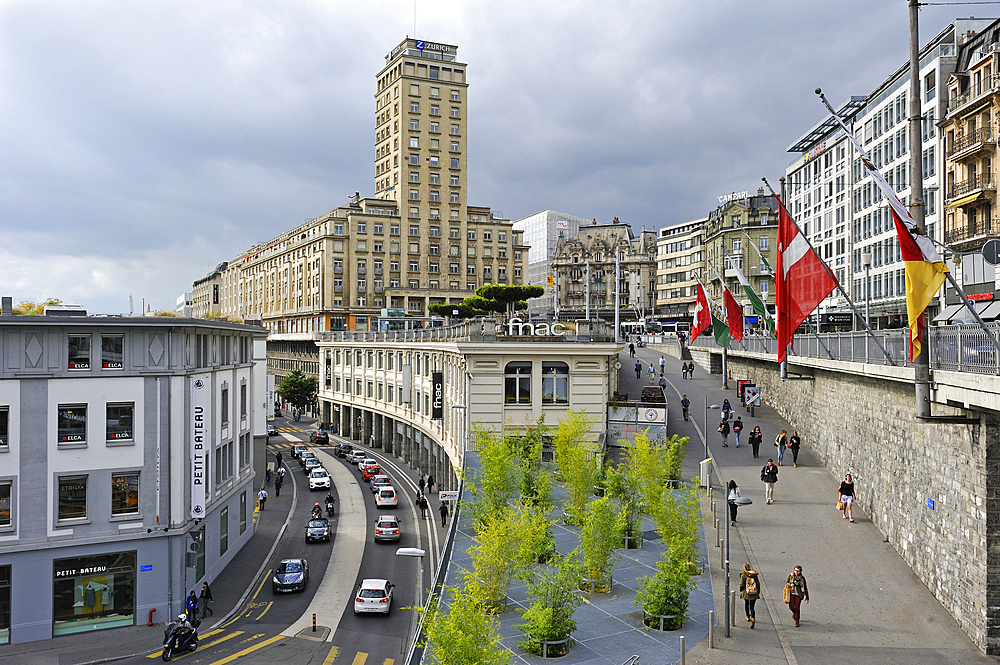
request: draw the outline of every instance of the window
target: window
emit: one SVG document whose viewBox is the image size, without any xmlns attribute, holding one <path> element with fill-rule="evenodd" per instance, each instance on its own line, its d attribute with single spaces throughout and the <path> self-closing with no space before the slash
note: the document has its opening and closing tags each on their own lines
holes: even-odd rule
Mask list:
<svg viewBox="0 0 1000 665">
<path fill-rule="evenodd" d="M 458 152 L 460 148 L 459 147 L 459 143 L 456 141 L 452 141 L 450 144 L 450 150 L 453 152 Z"/>
<path fill-rule="evenodd" d="M 102 369 L 123 369 L 123 335 L 102 335 Z"/>
<path fill-rule="evenodd" d="M 460 202 L 459 197 L 459 192 L 455 191 L 454 191 L 450 193 L 450 203 L 458 203 Z"/>
<path fill-rule="evenodd" d="M 134 438 L 134 427 L 133 423 L 134 413 L 134 403 L 122 403 L 118 404 L 108 403 L 106 409 L 106 441 L 132 441 Z"/>
<path fill-rule="evenodd" d="M 476 274 L 476 266 L 471 264 L 467 266 L 467 275 L 470 276 L 475 276 Z"/>
<path fill-rule="evenodd" d="M 419 272 L 419 268 L 418 261 L 411 260 L 410 262 L 409 260 L 409 272 Z"/>
<path fill-rule="evenodd" d="M 450 112 L 450 117 L 455 118 L 461 117 L 460 116 L 460 111 L 458 107 L 451 107 Z"/>
<path fill-rule="evenodd" d="M 409 242 L 408 245 L 408 254 L 420 254 L 419 247 L 419 242 Z"/>
<path fill-rule="evenodd" d="M 0 407 L 0 448 L 5 448 L 9 446 L 9 406 Z"/>
<path fill-rule="evenodd" d="M 419 236 L 420 232 L 419 225 L 411 224 L 409 227 L 409 236 Z"/>
<path fill-rule="evenodd" d="M 419 121 L 415 119 L 414 119 L 410 121 L 410 129 L 414 131 L 419 131 Z"/>
<path fill-rule="evenodd" d="M 430 157 L 430 166 L 433 167 L 439 167 L 439 157 L 436 155 L 434 155 Z"/>
<path fill-rule="evenodd" d="M 419 183 L 419 173 L 415 171 L 411 171 L 409 174 L 409 182 L 414 183 Z"/>
<path fill-rule="evenodd" d="M 412 148 L 419 148 L 419 141 L 418 137 L 411 137 L 409 141 L 409 147 Z"/>
<path fill-rule="evenodd" d="M 430 122 L 430 132 L 436 133 L 440 131 L 438 122 Z M 431 148 L 437 148 L 437 139 L 433 139 Z"/>
<path fill-rule="evenodd" d="M 58 405 L 58 444 L 86 443 L 87 405 Z"/>
<path fill-rule="evenodd" d="M 111 493 L 112 501 L 111 512 L 112 516 L 127 515 L 135 515 L 139 513 L 138 501 L 139 497 L 139 472 L 125 472 L 123 473 L 113 473 L 111 479 Z"/>
<path fill-rule="evenodd" d="M 419 112 L 419 103 L 415 102 L 411 102 L 410 105 L 410 112 L 414 112 L 415 113 Z"/>
<path fill-rule="evenodd" d="M 400 226 L 396 224 L 394 224 L 390 226 L 390 235 L 395 236 L 399 236 L 400 234 Z"/>
<path fill-rule="evenodd" d="M 12 526 L 12 483 L 8 481 L 0 484 L 0 527 L 8 527 Z"/>
<path fill-rule="evenodd" d="M 409 199 L 412 200 L 419 200 L 419 194 L 418 190 L 414 189 L 410 189 L 412 190 L 409 190 Z"/>
<path fill-rule="evenodd" d="M 459 159 L 457 158 L 451 158 L 450 160 L 450 164 L 451 168 L 459 168 Z"/>
<path fill-rule="evenodd" d="M 409 164 L 412 165 L 417 165 L 419 164 L 419 160 L 418 155 L 412 153 L 409 157 Z"/>
<path fill-rule="evenodd" d="M 220 407 L 220 422 L 224 425 L 228 424 L 229 420 L 229 393 L 228 388 L 223 388 L 221 392 Z"/>
<path fill-rule="evenodd" d="M 360 252 L 367 252 L 367 240 L 358 240 L 357 243 L 357 251 Z"/>
<path fill-rule="evenodd" d="M 220 557 L 226 553 L 228 549 L 228 506 L 224 506 L 220 512 L 220 550 L 219 555 Z"/>
<path fill-rule="evenodd" d="M 459 238 L 460 236 L 460 229 L 453 227 L 452 226 L 449 230 L 449 237 L 455 239 Z"/>
<path fill-rule="evenodd" d="M 58 478 L 58 497 L 57 520 L 86 519 L 87 515 L 87 482 L 88 478 L 85 474 L 76 476 L 63 476 Z"/>
<path fill-rule="evenodd" d="M 452 90 L 450 94 L 450 99 L 453 101 L 459 101 L 460 98 L 458 90 Z"/>
<path fill-rule="evenodd" d="M 440 175 L 437 173 L 431 173 L 429 181 L 431 185 L 440 185 Z"/>
<path fill-rule="evenodd" d="M 436 190 L 434 190 L 430 192 L 430 196 L 429 197 L 431 201 L 439 201 L 440 199 L 440 192 Z"/>
<path fill-rule="evenodd" d="M 374 223 L 373 226 L 373 233 L 378 234 L 382 234 L 383 232 L 383 224 L 381 223 Z"/>
<path fill-rule="evenodd" d="M 73 370 L 90 370 L 90 347 L 91 339 L 89 335 L 70 335 L 68 346 L 68 369 Z"/>
<path fill-rule="evenodd" d="M 449 268 L 449 272 L 452 274 L 459 274 L 460 272 L 460 264 L 458 263 L 451 263 Z"/>
<path fill-rule="evenodd" d="M 241 418 L 245 419 L 247 415 L 247 387 L 245 383 L 240 385 L 240 410 Z"/>
<path fill-rule="evenodd" d="M 505 368 L 505 404 L 530 404 L 530 387 L 532 366 L 532 362 L 509 362 Z"/>
<path fill-rule="evenodd" d="M 429 233 L 430 237 L 439 237 L 440 235 L 440 227 L 438 226 L 431 226 L 429 230 Z"/>
<path fill-rule="evenodd" d="M 367 226 L 365 222 L 358 222 L 357 225 L 357 232 L 360 233 L 367 233 L 367 229 L 366 231 Z"/>
<path fill-rule="evenodd" d="M 563 362 L 542 362 L 542 403 L 568 404 L 568 379 L 569 369 L 567 364 Z"/>
</svg>

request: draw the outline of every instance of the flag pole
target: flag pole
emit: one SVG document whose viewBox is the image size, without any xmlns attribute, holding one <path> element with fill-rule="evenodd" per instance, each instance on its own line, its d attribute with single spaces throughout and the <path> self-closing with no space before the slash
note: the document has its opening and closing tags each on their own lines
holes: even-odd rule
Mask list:
<svg viewBox="0 0 1000 665">
<path fill-rule="evenodd" d="M 968 308 L 970 312 L 997 349 L 1000 351 L 1000 343 L 997 339 L 992 330 L 988 328 L 985 322 L 975 308 L 973 301 L 966 296 L 964 292 L 955 279 L 950 270 L 946 275 L 949 281 L 956 290 L 960 297 L 963 304 Z M 954 257 L 956 253 L 941 242 L 931 238 L 931 242 L 938 245 Z"/>
<path fill-rule="evenodd" d="M 728 389 L 728 343 L 727 346 L 722 347 L 722 389 Z M 722 299 L 723 297 L 723 306 L 722 311 L 725 311 L 725 296 L 724 292 L 725 288 L 725 284 L 723 278 L 721 277 L 713 264 L 712 267 L 713 271 L 718 279 L 723 290 Z M 731 335 L 730 337 L 729 344 L 731 344 L 732 340 Z M 727 316 L 727 329 L 728 327 L 728 314 Z M 714 305 L 714 303 L 710 303 L 710 305 Z M 723 252 L 725 251 L 723 247 Z"/>
<path fill-rule="evenodd" d="M 779 365 L 779 379 L 783 381 L 788 379 L 787 365 L 788 366 L 787 358 L 788 344 L 783 348 L 776 348 L 776 353 L 783 358 Z M 778 295 L 779 293 L 777 277 L 772 270 L 772 278 L 775 284 L 775 337 L 777 341 L 777 320 L 779 315 L 778 306 Z M 782 175 L 779 180 L 781 192 L 781 196 L 778 200 L 780 205 L 786 195 L 785 188 L 786 179 Z M 780 212 L 779 212 L 779 228 L 775 243 L 776 247 L 776 251 L 781 252 Z M 766 178 L 762 178 L 773 196 L 774 192 L 767 182 Z M 794 339 L 794 331 L 791 338 Z M 784 285 L 784 278 L 781 283 Z"/>
<path fill-rule="evenodd" d="M 838 288 L 856 316 L 863 320 L 867 332 L 872 337 L 879 349 L 885 356 L 889 365 L 895 365 L 895 363 L 871 328 L 866 320 L 861 315 L 854 303 L 848 295 L 826 262 L 820 259 L 820 261 L 824 268 L 834 280 Z M 805 240 L 811 251 L 815 252 L 811 242 L 806 235 L 802 233 L 794 219 L 783 204 L 782 200 L 778 198 L 765 177 L 762 180 L 768 188 L 771 194 L 775 196 L 779 204 L 784 210 L 789 219 Z"/>
<path fill-rule="evenodd" d="M 754 242 L 749 234 L 745 229 L 746 228 L 741 227 L 741 230 L 746 237 L 750 245 L 754 248 L 760 259 L 766 265 L 773 275 L 773 270 L 760 250 Z M 764 304 L 766 312 L 766 300 L 762 298 L 762 303 Z"/>
</svg>

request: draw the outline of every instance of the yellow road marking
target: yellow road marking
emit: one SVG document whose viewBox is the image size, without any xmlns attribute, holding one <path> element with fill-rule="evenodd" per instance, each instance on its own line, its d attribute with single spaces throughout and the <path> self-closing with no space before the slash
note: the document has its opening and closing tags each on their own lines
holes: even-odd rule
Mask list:
<svg viewBox="0 0 1000 665">
<path fill-rule="evenodd" d="M 259 586 L 257 590 L 254 594 L 252 600 L 256 600 L 257 596 L 260 592 L 267 578 L 272 573 L 270 569 L 263 577 Z"/>
<path fill-rule="evenodd" d="M 223 665 L 234 661 L 253 652 L 280 640 L 284 639 L 284 637 L 280 635 L 270 638 L 260 643 L 245 649 L 241 651 L 214 662 L 210 665 Z"/>
<path fill-rule="evenodd" d="M 388 658 L 384 660 L 383 665 L 393 665 L 394 663 L 394 659 L 390 658 Z"/>
<path fill-rule="evenodd" d="M 257 616 L 254 620 L 256 621 L 263 617 L 273 604 L 273 601 L 269 602 L 268 602 L 266 607 L 261 614 Z"/>
<path fill-rule="evenodd" d="M 202 635 L 199 635 L 199 639 L 202 640 L 222 632 L 222 629 L 215 629 L 217 630 L 210 631 Z M 214 644 L 224 641 L 242 633 L 238 632 L 211 643 Z M 146 657 L 152 659 L 161 657 L 162 653 L 162 649 L 155 653 L 149 655 Z M 203 645 L 204 646 L 211 646 L 211 644 Z M 183 656 L 177 656 L 177 658 L 181 658 Z"/>
<path fill-rule="evenodd" d="M 333 646 L 324 661 L 322 665 L 331 665 L 340 653 L 339 647 Z"/>
<path fill-rule="evenodd" d="M 368 654 L 364 652 L 357 652 L 357 653 L 353 661 L 352 665 L 363 665 L 366 661 Z"/>
</svg>

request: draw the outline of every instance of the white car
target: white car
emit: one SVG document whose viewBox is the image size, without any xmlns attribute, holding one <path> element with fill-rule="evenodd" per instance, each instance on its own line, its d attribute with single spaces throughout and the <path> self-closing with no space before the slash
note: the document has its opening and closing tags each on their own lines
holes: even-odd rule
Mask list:
<svg viewBox="0 0 1000 665">
<path fill-rule="evenodd" d="M 360 583 L 355 599 L 354 610 L 355 614 L 375 612 L 389 615 L 392 599 L 392 590 L 394 585 L 383 579 L 365 579 Z"/>
<path fill-rule="evenodd" d="M 356 450 L 347 458 L 349 462 L 356 465 L 367 458 L 367 454 L 361 450 Z"/>
<path fill-rule="evenodd" d="M 329 489 L 331 486 L 331 481 L 330 476 L 326 469 L 322 467 L 316 467 L 311 472 L 309 478 L 309 487 L 310 491 L 318 489 Z"/>
<path fill-rule="evenodd" d="M 370 484 L 371 490 L 374 494 L 382 486 L 392 485 L 391 479 L 386 475 L 380 474 L 373 477 Z"/>
<path fill-rule="evenodd" d="M 398 503 L 396 492 L 394 488 L 390 486 L 381 486 L 375 495 L 376 506 L 379 508 L 390 507 L 396 507 Z"/>
</svg>

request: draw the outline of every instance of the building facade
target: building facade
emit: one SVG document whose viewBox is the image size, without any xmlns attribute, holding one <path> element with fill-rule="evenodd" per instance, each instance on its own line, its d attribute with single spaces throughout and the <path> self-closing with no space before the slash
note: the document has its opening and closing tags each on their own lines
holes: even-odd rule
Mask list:
<svg viewBox="0 0 1000 665">
<path fill-rule="evenodd" d="M 552 268 L 552 260 L 558 238 L 575 238 L 581 225 L 591 224 L 591 220 L 552 210 L 545 210 L 513 222 L 514 229 L 523 232 L 524 243 L 532 248 L 529 264 L 526 284 L 545 287 L 546 291 L 543 296 L 529 300 L 529 305 L 533 316 L 551 317 L 555 315 L 556 299 L 555 273 Z"/>
<path fill-rule="evenodd" d="M 705 229 L 708 217 L 659 229 L 656 247 L 656 295 L 655 312 L 657 316 L 670 321 L 692 323 L 698 281 L 704 278 L 705 264 Z"/>
<path fill-rule="evenodd" d="M 558 238 L 552 260 L 552 268 L 556 275 L 559 319 L 570 320 L 587 318 L 613 320 L 616 306 L 615 299 L 616 267 L 617 272 L 620 320 L 637 320 L 654 313 L 656 286 L 656 232 L 644 229 L 635 235 L 630 225 L 621 223 L 615 218 L 612 224 L 591 224 L 582 227 L 574 238 Z"/>
<path fill-rule="evenodd" d="M 210 315 L 216 315 L 222 313 L 222 301 L 223 275 L 227 270 L 229 262 L 222 262 L 211 273 L 193 283 L 192 296 L 193 300 L 192 315 L 196 318 L 204 318 Z"/>
<path fill-rule="evenodd" d="M 0 338 L 6 351 L 0 369 L 0 545 L 5 553 L 0 563 L 0 642 L 21 643 L 76 633 L 145 623 L 152 608 L 161 619 L 183 611 L 186 591 L 218 574 L 254 533 L 255 478 L 262 478 L 266 435 L 263 409 L 265 332 L 251 327 L 172 318 L 20 317 L 0 316 Z"/>
<path fill-rule="evenodd" d="M 743 307 L 746 327 L 752 329 L 761 324 L 745 296 L 733 264 L 739 269 L 770 311 L 774 314 L 774 279 L 771 269 L 776 265 L 777 237 L 777 202 L 774 196 L 765 194 L 760 188 L 756 195 L 737 198 L 726 202 L 711 212 L 705 225 L 706 286 L 708 296 L 721 310 L 723 303 L 722 278 L 734 297 Z"/>
<path fill-rule="evenodd" d="M 465 452 L 473 448 L 472 427 L 479 426 L 494 430 L 521 429 L 543 417 L 553 427 L 568 411 L 585 409 L 595 416 L 591 432 L 596 439 L 604 435 L 606 405 L 618 384 L 615 365 L 621 345 L 615 343 L 612 328 L 598 324 L 594 331 L 570 324 L 544 328 L 512 318 L 502 330 L 491 318 L 450 327 L 397 333 L 328 333 L 318 342 L 323 370 L 319 396 L 323 417 L 336 433 L 393 454 L 422 472 L 433 474 L 444 490 L 457 487 L 457 472 L 463 465 Z"/>
</svg>

